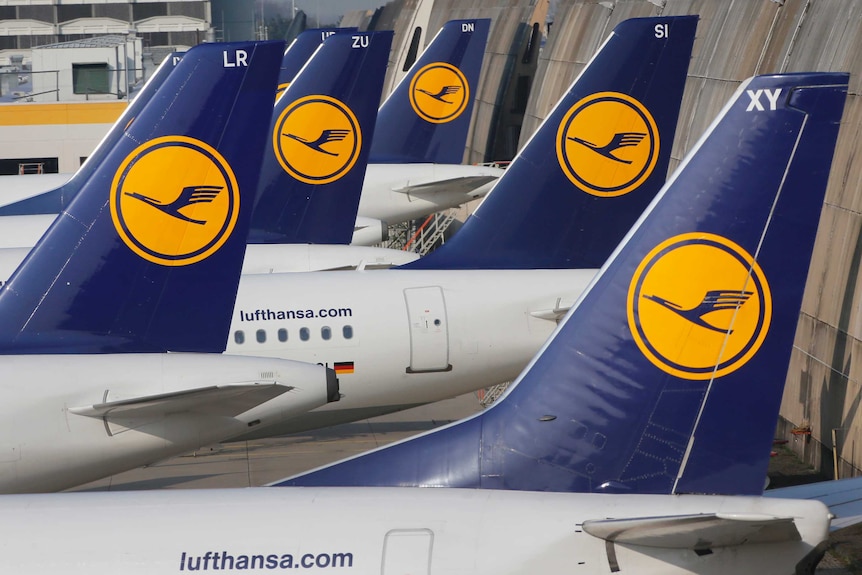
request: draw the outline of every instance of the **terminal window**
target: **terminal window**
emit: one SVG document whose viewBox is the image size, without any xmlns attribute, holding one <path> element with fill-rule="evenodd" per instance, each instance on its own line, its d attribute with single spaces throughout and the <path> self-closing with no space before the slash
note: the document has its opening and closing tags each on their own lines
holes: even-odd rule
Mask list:
<svg viewBox="0 0 862 575">
<path fill-rule="evenodd" d="M 73 82 L 73 92 L 76 94 L 103 94 L 110 93 L 109 68 L 107 63 L 92 63 L 88 64 L 72 64 Z"/>
<path fill-rule="evenodd" d="M 36 158 L 24 158 L 0 159 L 0 175 L 16 175 L 35 174 L 58 173 L 58 158 L 54 157 L 38 157 Z"/>
</svg>

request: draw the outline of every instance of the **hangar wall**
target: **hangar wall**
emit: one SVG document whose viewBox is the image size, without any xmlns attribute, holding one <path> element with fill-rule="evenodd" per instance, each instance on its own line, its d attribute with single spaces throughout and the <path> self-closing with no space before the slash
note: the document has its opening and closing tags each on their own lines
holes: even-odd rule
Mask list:
<svg viewBox="0 0 862 575">
<path fill-rule="evenodd" d="M 862 4 L 856 0 L 667 0 L 663 8 L 645 0 L 598 2 L 591 0 L 561 0 L 539 66 L 521 136 L 523 144 L 616 23 L 629 17 L 659 15 L 700 14 L 700 21 L 673 151 L 671 170 L 696 142 L 743 79 L 754 74 L 801 71 L 850 71 L 850 88 L 798 326 L 781 411 L 779 434 L 790 440 L 790 446 L 813 465 L 831 474 L 833 428 L 836 435 L 841 478 L 858 474 L 862 468 L 862 417 L 856 417 L 862 397 L 862 282 L 859 277 L 862 258 L 862 162 L 858 144 L 862 127 L 862 57 Z"/>
</svg>

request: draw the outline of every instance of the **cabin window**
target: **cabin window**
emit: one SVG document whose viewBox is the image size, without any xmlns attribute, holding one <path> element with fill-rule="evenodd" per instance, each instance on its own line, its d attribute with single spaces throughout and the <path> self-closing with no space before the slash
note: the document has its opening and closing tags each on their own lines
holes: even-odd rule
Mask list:
<svg viewBox="0 0 862 575">
<path fill-rule="evenodd" d="M 286 342 L 288 339 L 288 333 L 286 329 L 282 328 L 278 330 L 277 335 L 279 341 L 282 342 Z"/>
<path fill-rule="evenodd" d="M 353 327 L 350 325 L 346 325 L 342 327 L 342 332 L 344 339 L 352 339 L 353 335 Z"/>
<path fill-rule="evenodd" d="M 265 343 L 266 341 L 266 332 L 264 329 L 260 329 L 256 331 L 256 339 L 258 343 Z"/>
<path fill-rule="evenodd" d="M 234 333 L 234 339 L 235 343 L 240 345 L 245 343 L 245 336 L 243 330 L 239 330 Z"/>
<path fill-rule="evenodd" d="M 304 327 L 299 329 L 299 333 L 300 339 L 303 341 L 308 341 L 310 338 L 310 331 L 308 328 Z"/>
<path fill-rule="evenodd" d="M 323 340 L 330 340 L 332 335 L 332 331 L 330 327 L 326 326 L 325 326 L 321 328 L 321 336 Z"/>
</svg>

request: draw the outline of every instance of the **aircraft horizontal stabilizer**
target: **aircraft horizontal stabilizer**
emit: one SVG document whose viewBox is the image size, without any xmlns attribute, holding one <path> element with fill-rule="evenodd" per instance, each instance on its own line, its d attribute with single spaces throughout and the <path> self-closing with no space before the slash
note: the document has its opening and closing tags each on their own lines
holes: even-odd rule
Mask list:
<svg viewBox="0 0 862 575">
<path fill-rule="evenodd" d="M 591 520 L 583 522 L 583 530 L 591 535 L 610 542 L 668 549 L 686 549 L 699 550 L 759 543 L 774 543 L 788 541 L 799 541 L 801 537 L 792 517 L 780 517 L 751 514 L 701 514 L 674 516 L 625 519 Z"/>
<path fill-rule="evenodd" d="M 230 417 L 238 415 L 295 388 L 277 383 L 269 384 L 255 384 L 251 383 L 209 387 L 108 402 L 86 406 L 70 408 L 70 412 L 81 416 L 116 419 L 162 416 L 176 413 L 189 412 Z"/>
<path fill-rule="evenodd" d="M 561 305 L 562 298 L 558 298 L 553 309 L 542 309 L 529 312 L 531 316 L 540 319 L 544 319 L 550 321 L 558 322 L 567 314 L 571 307 L 571 304 L 567 305 Z"/>
<path fill-rule="evenodd" d="M 830 525 L 830 531 L 836 531 L 862 522 L 862 478 L 843 479 L 836 481 L 827 481 L 768 490 L 763 495 L 769 497 L 818 500 L 827 506 L 834 517 Z"/>
<path fill-rule="evenodd" d="M 476 189 L 498 179 L 492 175 L 485 175 L 483 176 L 466 176 L 406 186 L 398 189 L 393 190 L 394 192 L 413 195 L 431 195 L 444 192 L 449 193 L 460 192 L 467 196 L 473 197 Z"/>
</svg>

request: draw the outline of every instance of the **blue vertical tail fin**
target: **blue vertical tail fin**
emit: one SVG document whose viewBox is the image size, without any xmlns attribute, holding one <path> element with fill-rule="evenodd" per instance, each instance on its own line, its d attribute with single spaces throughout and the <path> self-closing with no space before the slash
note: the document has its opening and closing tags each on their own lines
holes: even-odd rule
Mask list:
<svg viewBox="0 0 862 575">
<path fill-rule="evenodd" d="M 304 30 L 293 40 L 285 51 L 279 73 L 277 93 L 276 97 L 280 96 L 287 88 L 312 55 L 327 37 L 340 32 L 356 32 L 356 27 L 346 27 L 344 28 L 320 28 Z"/>
<path fill-rule="evenodd" d="M 349 244 L 353 233 L 374 125 L 393 34 L 389 31 L 336 33 L 329 36 L 277 102 L 272 114 L 271 134 L 264 157 L 249 241 L 253 243 L 304 243 Z"/>
<path fill-rule="evenodd" d="M 462 163 L 475 98 L 490 25 L 490 19 L 450 20 L 442 28 L 380 108 L 377 121 L 376 136 L 372 144 L 369 161 L 373 163 L 423 163 L 458 164 Z"/>
<path fill-rule="evenodd" d="M 87 159 L 67 182 L 58 188 L 0 207 L 0 216 L 48 214 L 58 214 L 68 205 L 86 181 L 95 171 L 117 142 L 122 138 L 126 124 L 136 117 L 141 110 L 152 100 L 182 57 L 183 52 L 172 52 L 162 62 L 138 94 L 130 103 Z"/>
<path fill-rule="evenodd" d="M 599 268 L 665 182 L 698 18 L 693 16 L 630 19 L 619 24 L 512 162 L 478 209 L 465 223 L 458 233 L 442 247 L 408 266 L 413 269 L 510 269 Z"/>
<path fill-rule="evenodd" d="M 847 88 L 847 73 L 808 73 L 756 77 L 744 83 L 597 276 L 590 287 L 508 393 L 482 414 L 438 430 L 280 483 L 296 485 L 410 485 L 588 492 L 759 494 L 764 485 L 773 434 Z"/>
<path fill-rule="evenodd" d="M 257 181 L 284 42 L 203 44 L 188 51 L 158 92 L 123 128 L 123 133 L 74 198 L 0 291 L 0 350 L 6 353 L 91 353 L 114 352 L 221 351 L 225 349 Z"/>
</svg>

